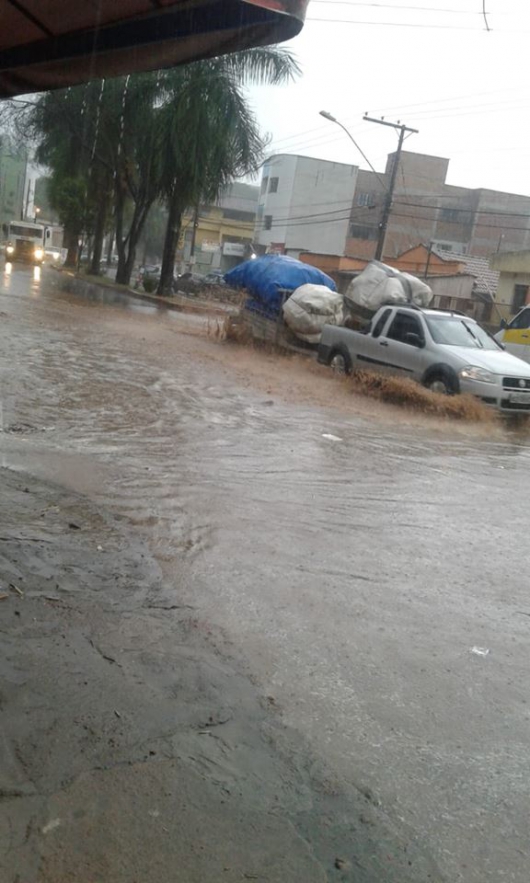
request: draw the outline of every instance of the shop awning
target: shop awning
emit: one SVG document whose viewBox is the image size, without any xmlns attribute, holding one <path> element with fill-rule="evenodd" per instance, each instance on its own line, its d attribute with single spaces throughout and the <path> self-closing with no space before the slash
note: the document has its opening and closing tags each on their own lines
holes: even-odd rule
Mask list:
<svg viewBox="0 0 530 883">
<path fill-rule="evenodd" d="M 308 0 L 154 0 L 0 0 L 0 97 L 67 87 L 97 78 L 169 67 L 201 58 L 224 54 L 235 50 L 284 41 L 294 36 L 301 30 Z"/>
</svg>

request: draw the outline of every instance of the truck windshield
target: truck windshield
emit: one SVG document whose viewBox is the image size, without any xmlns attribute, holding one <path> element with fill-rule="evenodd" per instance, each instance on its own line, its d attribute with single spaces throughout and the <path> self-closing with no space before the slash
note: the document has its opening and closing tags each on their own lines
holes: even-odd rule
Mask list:
<svg viewBox="0 0 530 883">
<path fill-rule="evenodd" d="M 442 315 L 425 317 L 431 335 L 435 343 L 446 345 L 466 347 L 473 347 L 494 350 L 502 349 L 488 333 L 476 323 L 463 317 Z"/>
<path fill-rule="evenodd" d="M 10 235 L 14 237 L 19 236 L 30 238 L 42 238 L 42 228 L 26 226 L 18 224 L 11 224 L 9 230 L 10 228 Z"/>
</svg>

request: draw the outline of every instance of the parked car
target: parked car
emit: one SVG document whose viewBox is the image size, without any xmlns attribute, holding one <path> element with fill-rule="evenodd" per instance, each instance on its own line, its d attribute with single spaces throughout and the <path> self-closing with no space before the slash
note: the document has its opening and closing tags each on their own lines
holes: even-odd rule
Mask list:
<svg viewBox="0 0 530 883">
<path fill-rule="evenodd" d="M 224 275 L 223 271 L 219 270 L 212 270 L 204 276 L 204 284 L 225 285 Z"/>
<path fill-rule="evenodd" d="M 328 325 L 324 326 L 317 356 L 319 362 L 329 365 L 339 372 L 348 373 L 360 368 L 394 376 L 409 377 L 433 391 L 446 394 L 469 393 L 504 412 L 521 413 L 530 412 L 530 366 L 510 353 L 474 320 L 456 312 L 423 309 L 407 306 L 381 306 L 364 331 L 355 331 L 348 328 Z"/>
<path fill-rule="evenodd" d="M 530 361 L 530 306 L 524 306 L 508 323 L 504 319 L 501 324 L 501 329 L 495 335 L 495 339 L 505 347 L 507 351 L 529 363 Z"/>
</svg>

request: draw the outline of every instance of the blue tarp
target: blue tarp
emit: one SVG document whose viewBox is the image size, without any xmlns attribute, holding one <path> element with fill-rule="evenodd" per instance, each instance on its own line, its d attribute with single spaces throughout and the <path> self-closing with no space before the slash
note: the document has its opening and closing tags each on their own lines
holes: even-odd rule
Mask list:
<svg viewBox="0 0 530 883">
<path fill-rule="evenodd" d="M 250 296 L 246 304 L 247 308 L 275 318 L 280 312 L 282 301 L 281 289 L 293 291 L 300 286 L 309 283 L 328 286 L 332 291 L 336 291 L 336 286 L 333 280 L 317 268 L 285 255 L 267 255 L 244 262 L 225 274 L 225 281 L 232 287 L 247 289 Z"/>
</svg>

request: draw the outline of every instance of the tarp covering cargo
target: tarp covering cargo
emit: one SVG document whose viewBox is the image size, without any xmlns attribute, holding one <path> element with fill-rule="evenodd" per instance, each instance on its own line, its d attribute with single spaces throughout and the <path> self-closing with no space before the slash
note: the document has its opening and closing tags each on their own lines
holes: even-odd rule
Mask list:
<svg viewBox="0 0 530 883">
<path fill-rule="evenodd" d="M 432 291 L 428 285 L 410 274 L 401 272 L 389 266 L 378 261 L 372 261 L 367 266 L 350 284 L 345 295 L 346 306 L 354 311 L 357 305 L 371 311 L 375 311 L 385 304 L 396 304 L 413 303 L 421 307 L 427 307 L 431 301 L 433 296 Z"/>
<path fill-rule="evenodd" d="M 244 288 L 251 294 L 245 307 L 273 318 L 279 315 L 284 297 L 283 291 L 293 291 L 305 284 L 323 285 L 336 292 L 336 286 L 332 279 L 317 268 L 285 255 L 265 255 L 258 258 L 244 262 L 225 274 L 225 280 L 231 287 Z"/>
<path fill-rule="evenodd" d="M 306 284 L 299 287 L 283 305 L 283 315 L 286 323 L 297 337 L 309 343 L 317 344 L 320 340 L 322 330 L 325 324 L 342 325 L 344 317 L 344 299 L 341 294 L 323 285 Z"/>
</svg>

